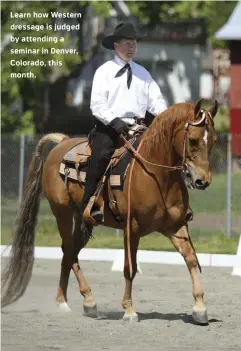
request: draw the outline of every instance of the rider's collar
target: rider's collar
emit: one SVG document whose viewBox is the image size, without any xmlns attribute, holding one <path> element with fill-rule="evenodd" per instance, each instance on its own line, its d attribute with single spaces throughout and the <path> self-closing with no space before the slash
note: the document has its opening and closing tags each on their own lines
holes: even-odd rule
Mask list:
<svg viewBox="0 0 241 351">
<path fill-rule="evenodd" d="M 131 60 L 127 62 L 123 60 L 119 57 L 116 55 L 115 54 L 114 60 L 116 63 L 122 67 L 123 67 L 127 64 L 125 63 L 129 63 L 131 67 L 132 65 L 132 60 Z"/>
</svg>

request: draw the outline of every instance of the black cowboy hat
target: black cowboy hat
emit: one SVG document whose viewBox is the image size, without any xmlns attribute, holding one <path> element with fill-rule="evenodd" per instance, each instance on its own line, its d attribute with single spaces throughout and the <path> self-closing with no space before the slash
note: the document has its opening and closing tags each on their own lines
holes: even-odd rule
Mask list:
<svg viewBox="0 0 241 351">
<path fill-rule="evenodd" d="M 113 45 L 115 41 L 123 39 L 133 39 L 138 41 L 139 40 L 143 38 L 145 36 L 138 36 L 138 35 L 134 26 L 132 23 L 120 23 L 120 24 L 116 26 L 114 31 L 113 35 L 110 35 L 103 38 L 102 43 L 103 47 L 106 47 L 104 48 L 114 50 L 114 45 Z"/>
</svg>

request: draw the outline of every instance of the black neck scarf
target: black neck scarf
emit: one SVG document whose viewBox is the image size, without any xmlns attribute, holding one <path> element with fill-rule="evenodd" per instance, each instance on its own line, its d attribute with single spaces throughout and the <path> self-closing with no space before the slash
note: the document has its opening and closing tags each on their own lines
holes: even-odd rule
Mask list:
<svg viewBox="0 0 241 351">
<path fill-rule="evenodd" d="M 131 84 L 132 78 L 132 71 L 129 63 L 126 63 L 126 65 L 118 71 L 116 75 L 115 74 L 115 78 L 118 77 L 122 76 L 126 70 L 128 70 L 127 75 L 127 86 L 129 90 Z"/>
</svg>

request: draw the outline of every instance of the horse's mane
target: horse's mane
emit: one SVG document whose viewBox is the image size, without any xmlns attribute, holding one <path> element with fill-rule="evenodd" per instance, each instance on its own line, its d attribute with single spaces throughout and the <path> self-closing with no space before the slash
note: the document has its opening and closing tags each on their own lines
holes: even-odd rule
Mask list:
<svg viewBox="0 0 241 351">
<path fill-rule="evenodd" d="M 172 106 L 155 117 L 152 123 L 149 127 L 145 133 L 143 137 L 143 146 L 144 152 L 146 157 L 150 158 L 156 150 L 157 152 L 161 149 L 163 155 L 169 155 L 171 142 L 173 138 L 174 130 L 179 127 L 181 123 L 184 123 L 188 120 L 193 120 L 194 115 L 193 113 L 194 105 L 189 103 L 179 103 Z"/>
</svg>

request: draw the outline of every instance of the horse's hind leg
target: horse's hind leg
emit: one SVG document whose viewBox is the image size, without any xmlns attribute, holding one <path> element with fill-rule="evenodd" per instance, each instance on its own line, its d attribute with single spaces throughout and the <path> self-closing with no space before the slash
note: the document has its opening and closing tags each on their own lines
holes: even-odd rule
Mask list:
<svg viewBox="0 0 241 351">
<path fill-rule="evenodd" d="M 83 274 L 78 262 L 78 255 L 81 249 L 88 243 L 89 237 L 85 236 L 81 230 L 81 217 L 79 213 L 76 213 L 75 218 L 75 226 L 73 234 L 73 238 L 75 251 L 75 262 L 72 268 L 78 282 L 80 292 L 84 298 L 83 307 L 84 315 L 91 317 L 98 317 L 97 306 L 92 294 L 91 289 L 88 284 Z"/>
<path fill-rule="evenodd" d="M 74 211 L 70 208 L 66 207 L 58 211 L 55 210 L 55 214 L 60 235 L 62 239 L 62 244 L 63 256 L 61 266 L 61 271 L 58 290 L 57 294 L 56 301 L 60 309 L 67 312 L 71 311 L 67 303 L 67 290 L 70 272 L 72 268 L 73 269 L 79 284 L 80 291 L 84 298 L 84 314 L 93 317 L 97 317 L 97 311 L 96 304 L 93 298 L 90 287 L 84 277 L 79 265 L 78 260 L 78 255 L 81 249 L 81 248 L 85 246 L 86 242 L 81 234 L 80 225 L 80 219 L 76 215 L 75 228 L 73 233 L 73 217 Z"/>
<path fill-rule="evenodd" d="M 67 207 L 63 208 L 59 207 L 57 211 L 53 211 L 56 218 L 57 223 L 60 235 L 62 239 L 62 246 L 63 256 L 61 264 L 61 270 L 59 284 L 56 298 L 56 302 L 59 307 L 61 311 L 67 312 L 71 311 L 67 303 L 67 291 L 70 272 L 74 262 L 74 246 L 72 237 L 73 223 L 73 210 Z"/>
<path fill-rule="evenodd" d="M 178 232 L 170 237 L 171 241 L 175 247 L 181 254 L 183 256 L 190 273 L 191 278 L 192 282 L 192 292 L 195 300 L 195 304 L 193 308 L 193 312 L 192 314 L 193 318 L 197 323 L 202 324 L 208 324 L 207 310 L 203 299 L 204 293 L 200 281 L 198 273 L 198 265 L 199 265 L 196 254 L 192 245 L 188 230 L 188 226 L 186 224 L 180 228 Z"/>
</svg>

